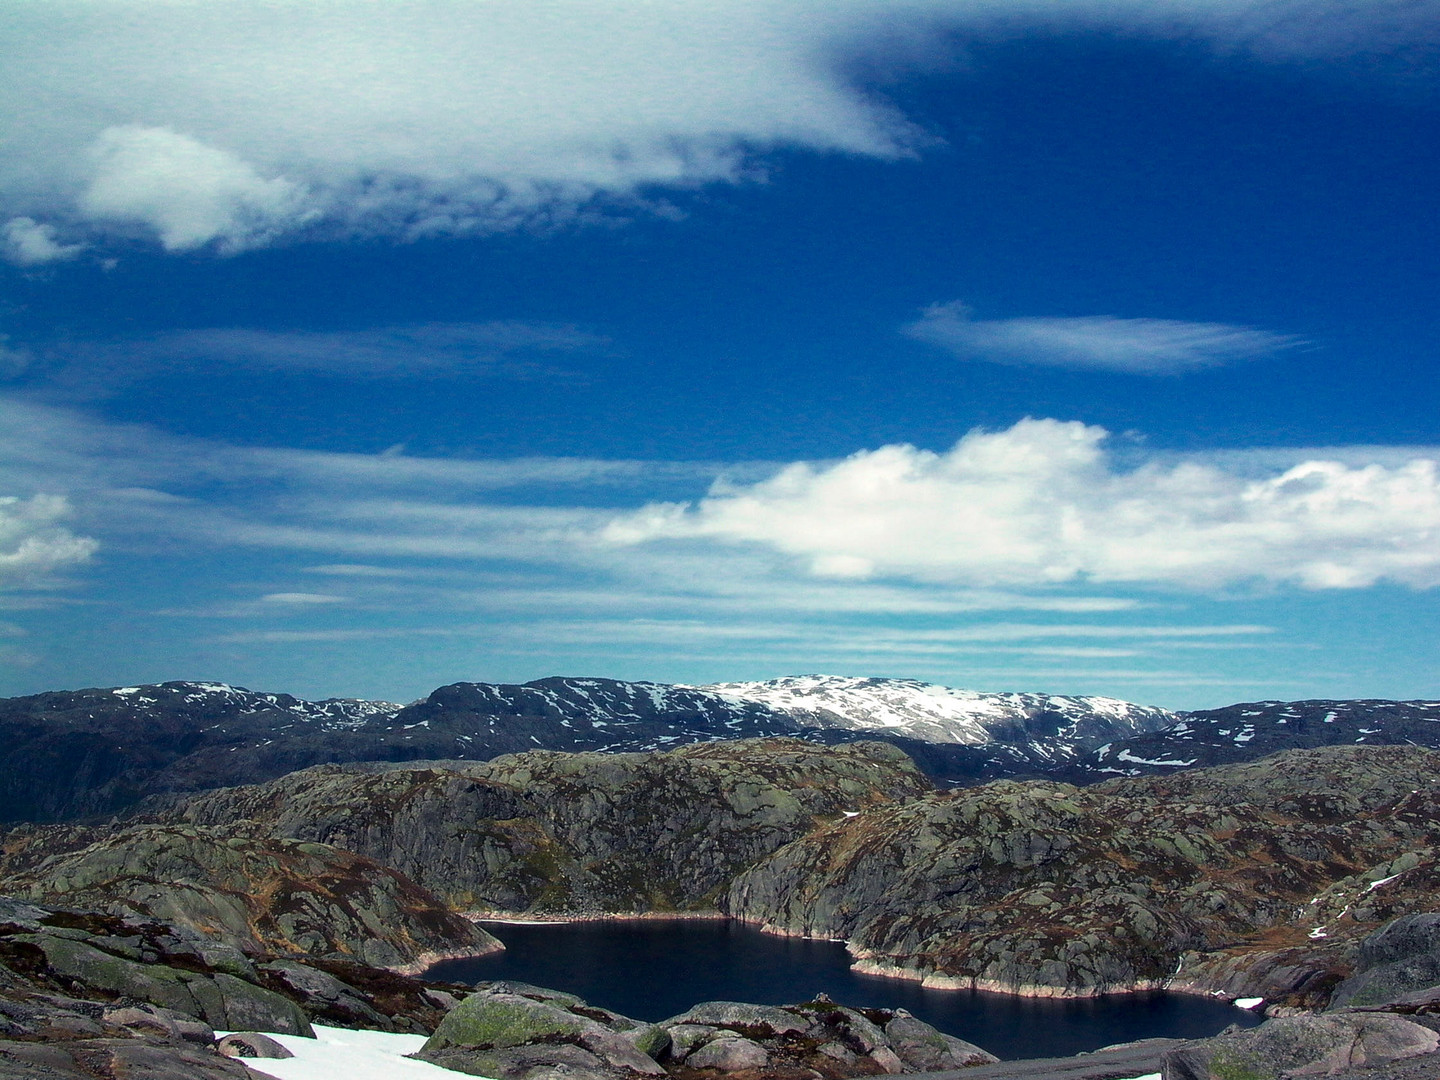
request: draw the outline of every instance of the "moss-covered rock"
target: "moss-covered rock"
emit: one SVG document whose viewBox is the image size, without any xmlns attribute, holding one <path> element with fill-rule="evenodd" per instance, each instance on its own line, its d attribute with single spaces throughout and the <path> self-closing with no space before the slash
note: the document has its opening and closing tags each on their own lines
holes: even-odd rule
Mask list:
<svg viewBox="0 0 1440 1080">
<path fill-rule="evenodd" d="M 554 1041 L 562 1037 L 577 1041 L 580 1036 L 600 1028 L 599 1024 L 556 1005 L 513 994 L 493 993 L 476 993 L 467 998 L 449 1012 L 422 1049 L 427 1053 L 454 1046 L 484 1049 L 503 1049 L 541 1041 Z"/>
</svg>

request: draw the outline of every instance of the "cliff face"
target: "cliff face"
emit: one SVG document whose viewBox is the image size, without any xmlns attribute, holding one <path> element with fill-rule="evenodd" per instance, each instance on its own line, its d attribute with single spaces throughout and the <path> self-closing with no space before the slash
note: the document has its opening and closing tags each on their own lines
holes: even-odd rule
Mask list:
<svg viewBox="0 0 1440 1080">
<path fill-rule="evenodd" d="M 711 907 L 736 873 L 827 820 L 932 790 L 906 756 L 886 745 L 860 743 L 830 748 L 780 739 L 698 744 L 662 754 L 567 754 L 539 751 L 472 764 L 449 762 L 420 767 L 324 766 L 254 787 L 230 789 L 194 797 L 181 811 L 188 822 L 331 844 L 393 866 L 456 906 L 509 912 L 562 913 L 668 911 Z"/>
<path fill-rule="evenodd" d="M 5 893 L 33 901 L 166 922 L 249 953 L 290 953 L 352 959 L 371 966 L 404 968 L 436 954 L 489 952 L 502 947 L 492 936 L 459 916 L 397 872 L 374 861 L 328 845 L 286 839 L 233 837 L 220 830 L 200 827 L 147 825 L 125 828 L 86 838 L 82 830 L 68 829 L 55 839 L 72 850 L 50 855 L 51 830 L 39 827 L 7 837 L 10 866 L 28 865 L 2 878 Z"/>
<path fill-rule="evenodd" d="M 1328 939 L 1310 937 L 1319 909 L 1309 901 L 1348 880 L 1379 880 L 1382 865 L 1440 841 L 1440 791 L 1434 784 L 1440 753 L 1413 747 L 1297 750 L 1266 761 L 1160 777 L 1130 779 L 1084 789 L 1043 782 L 1004 782 L 880 807 L 822 827 L 737 877 L 726 895 L 726 907 L 733 915 L 786 932 L 848 939 L 863 968 L 902 974 L 932 983 L 1044 994 L 1085 994 L 1163 984 L 1190 953 L 1292 947 L 1338 979 L 1346 960 L 1338 949 L 1317 960 Z M 1374 924 L 1356 922 L 1354 908 L 1345 915 L 1357 932 Z M 1351 936 L 1337 915 L 1335 941 Z"/>
</svg>

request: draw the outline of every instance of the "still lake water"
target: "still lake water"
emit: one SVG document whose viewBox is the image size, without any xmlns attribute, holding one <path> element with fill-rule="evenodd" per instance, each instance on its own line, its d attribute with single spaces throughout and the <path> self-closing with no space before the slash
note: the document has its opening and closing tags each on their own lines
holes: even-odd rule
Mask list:
<svg viewBox="0 0 1440 1080">
<path fill-rule="evenodd" d="M 660 1021 L 707 999 L 784 1005 L 809 1000 L 822 991 L 841 1004 L 905 1009 L 943 1031 L 972 1042 L 1005 1059 L 1070 1055 L 1110 1044 L 1150 1037 L 1207 1038 L 1234 1022 L 1252 1027 L 1261 1017 L 1200 996 L 1153 992 L 1068 1000 L 1023 998 L 977 991 L 923 989 L 918 983 L 854 973 L 842 944 L 769 935 L 743 925 L 723 921 L 631 920 L 539 925 L 487 923 L 485 927 L 504 942 L 507 951 L 488 957 L 443 962 L 428 970 L 427 977 L 463 983 L 507 979 L 568 991 L 591 1003 L 645 1021 Z"/>
</svg>

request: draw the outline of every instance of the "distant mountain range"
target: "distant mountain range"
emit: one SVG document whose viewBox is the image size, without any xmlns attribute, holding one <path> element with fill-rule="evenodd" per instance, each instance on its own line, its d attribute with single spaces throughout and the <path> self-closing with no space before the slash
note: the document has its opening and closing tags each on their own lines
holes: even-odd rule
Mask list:
<svg viewBox="0 0 1440 1080">
<path fill-rule="evenodd" d="M 57 692 L 0 700 L 0 821 L 56 821 L 112 814 L 150 796 L 259 782 L 322 762 L 484 759 L 533 749 L 647 751 L 706 741 L 785 735 L 831 744 L 872 738 L 904 748 L 935 781 L 953 786 L 1006 777 L 1044 777 L 1077 783 L 1251 759 L 1285 748 L 1356 743 L 1440 746 L 1440 702 L 1265 702 L 1181 714 L 1107 698 L 972 692 L 908 680 L 811 675 L 760 682 L 685 686 L 591 678 L 548 678 L 525 684 L 452 683 L 409 705 L 342 699 L 315 702 L 215 683 L 185 682 Z"/>
</svg>

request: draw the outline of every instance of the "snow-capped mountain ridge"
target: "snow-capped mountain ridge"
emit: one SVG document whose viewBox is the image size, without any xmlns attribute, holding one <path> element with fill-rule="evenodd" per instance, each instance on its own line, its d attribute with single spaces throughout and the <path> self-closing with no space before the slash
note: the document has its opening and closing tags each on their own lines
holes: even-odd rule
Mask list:
<svg viewBox="0 0 1440 1080">
<path fill-rule="evenodd" d="M 79 692 L 117 697 L 126 705 L 138 709 L 191 709 L 198 713 L 221 711 L 250 716 L 280 711 L 295 722 L 317 724 L 325 730 L 358 727 L 375 720 L 391 717 L 403 707 L 396 703 L 358 699 L 336 698 L 313 701 L 296 698 L 290 695 L 258 692 L 224 683 L 210 682 L 171 681 L 163 683 Z"/>
<path fill-rule="evenodd" d="M 959 689 L 907 679 L 806 675 L 756 682 L 721 683 L 696 688 L 739 702 L 760 702 L 786 714 L 805 726 L 876 732 L 931 742 L 978 746 L 996 742 L 1031 742 L 1037 737 L 1083 743 L 1159 730 L 1178 722 L 1181 717 L 1167 710 L 1106 697 L 1078 697 L 1010 692 L 988 693 Z"/>
</svg>

